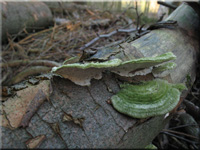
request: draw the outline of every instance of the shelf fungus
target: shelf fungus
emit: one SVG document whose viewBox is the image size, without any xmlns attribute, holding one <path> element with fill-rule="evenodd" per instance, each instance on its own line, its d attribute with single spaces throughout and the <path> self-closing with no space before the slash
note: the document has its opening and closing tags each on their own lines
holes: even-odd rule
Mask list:
<svg viewBox="0 0 200 150">
<path fill-rule="evenodd" d="M 169 71 L 173 69 L 177 66 L 176 63 L 172 62 L 167 62 L 169 63 L 162 64 L 158 66 L 157 66 L 154 68 L 153 68 L 152 72 L 155 78 L 156 77 L 163 77 L 169 74 L 171 72 Z"/>
<path fill-rule="evenodd" d="M 145 57 L 137 59 L 132 59 L 132 60 L 121 62 L 123 63 L 119 66 L 112 69 L 111 71 L 122 76 L 128 77 L 132 77 L 136 75 L 145 75 L 151 72 L 152 72 L 152 67 L 154 66 L 162 63 L 168 61 L 175 59 L 176 59 L 176 57 L 173 53 L 169 52 L 155 57 Z"/>
<path fill-rule="evenodd" d="M 123 60 L 117 58 L 102 62 L 86 62 L 82 64 L 83 63 L 63 64 L 62 66 L 58 67 L 54 67 L 52 70 L 53 73 L 61 76 L 70 80 L 76 84 L 83 86 L 87 86 L 90 85 L 90 80 L 93 79 L 101 79 L 102 77 L 102 72 L 106 70 L 107 70 L 125 77 L 132 77 L 136 75 L 145 75 L 151 72 L 152 72 L 153 65 L 154 66 L 160 64 L 167 61 L 175 59 L 176 57 L 173 53 L 169 52 L 159 56 L 153 57 L 147 57 L 125 61 L 121 61 Z"/>
<path fill-rule="evenodd" d="M 122 86 L 122 90 L 121 90 L 115 95 L 111 97 L 111 101 L 114 108 L 118 111 L 129 116 L 136 118 L 146 118 L 155 116 L 159 115 L 163 115 L 169 112 L 175 108 L 179 101 L 181 93 L 181 91 L 185 89 L 186 87 L 182 84 L 173 84 L 169 83 L 165 80 L 157 79 L 151 81 L 143 82 L 140 84 L 135 85 L 127 84 L 123 84 Z"/>
<path fill-rule="evenodd" d="M 56 67 L 52 68 L 52 72 L 70 80 L 76 84 L 83 86 L 85 86 L 90 85 L 90 81 L 92 78 L 97 79 L 101 79 L 102 77 L 102 73 L 106 68 L 118 66 L 121 64 L 121 60 L 119 59 L 114 59 L 104 62 L 93 62 L 81 64 L 80 63 L 76 63 L 63 65 L 59 67 Z"/>
</svg>

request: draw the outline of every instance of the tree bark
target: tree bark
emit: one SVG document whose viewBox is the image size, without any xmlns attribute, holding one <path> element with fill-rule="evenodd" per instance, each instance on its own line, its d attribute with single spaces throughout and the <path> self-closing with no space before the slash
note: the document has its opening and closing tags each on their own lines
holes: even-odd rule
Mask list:
<svg viewBox="0 0 200 150">
<path fill-rule="evenodd" d="M 31 119 L 27 128 L 19 128 L 18 123 L 13 123 L 11 119 L 12 113 L 4 108 L 2 111 L 5 120 L 7 120 L 1 128 L 2 134 L 2 148 L 27 148 L 27 142 L 35 139 L 41 137 L 41 141 L 36 144 L 35 148 L 143 148 L 152 142 L 153 140 L 169 121 L 173 113 L 170 113 L 169 117 L 161 116 L 154 117 L 144 120 L 140 120 L 129 117 L 118 112 L 108 103 L 111 97 L 120 90 L 118 76 L 112 73 L 106 72 L 100 80 L 92 80 L 89 87 L 83 87 L 75 84 L 69 80 L 58 77 L 54 77 L 51 81 L 52 91 L 53 91 L 49 98 L 49 101 L 45 101 Z M 166 79 L 171 82 L 176 83 L 183 83 L 187 81 L 192 84 L 195 79 L 195 63 L 197 59 L 198 47 L 198 39 L 195 38 L 196 23 L 188 22 L 189 26 L 181 24 L 182 17 L 187 18 L 189 12 L 190 16 L 192 16 L 191 20 L 199 20 L 192 8 L 186 4 L 182 4 L 174 13 L 180 15 L 170 15 L 167 19 L 173 19 L 178 21 L 180 28 L 176 29 L 160 29 L 154 30 L 138 39 L 129 43 L 129 50 L 133 47 L 137 49 L 145 57 L 149 57 L 165 53 L 171 51 L 177 56 L 176 62 L 177 66 L 170 74 Z M 149 74 L 145 76 L 137 76 L 136 78 L 144 80 L 150 76 L 150 79 L 154 78 L 152 74 Z M 120 54 L 117 56 L 127 60 L 129 58 Z M 4 104 L 5 108 L 9 103 L 9 98 Z M 182 98 L 186 96 L 187 93 L 183 93 Z M 190 80 L 188 81 L 186 76 L 190 76 Z M 26 103 L 28 103 L 26 98 Z"/>
</svg>

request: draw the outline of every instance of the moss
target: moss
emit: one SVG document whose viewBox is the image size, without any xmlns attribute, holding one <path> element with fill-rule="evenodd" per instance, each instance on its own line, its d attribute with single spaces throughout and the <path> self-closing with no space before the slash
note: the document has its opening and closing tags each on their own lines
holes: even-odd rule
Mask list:
<svg viewBox="0 0 200 150">
<path fill-rule="evenodd" d="M 158 149 L 155 145 L 151 144 L 150 144 L 146 146 L 145 149 Z"/>
<path fill-rule="evenodd" d="M 122 113 L 130 116 L 136 118 L 145 118 L 165 114 L 172 110 L 177 105 L 180 98 L 180 94 L 181 94 L 180 90 L 182 90 L 185 86 L 180 84 L 176 85 L 177 84 L 171 84 L 164 80 L 158 79 L 146 82 L 136 85 L 126 84 L 122 85 L 123 89 L 115 95 L 111 97 L 111 100 L 113 105 L 115 109 Z"/>
</svg>

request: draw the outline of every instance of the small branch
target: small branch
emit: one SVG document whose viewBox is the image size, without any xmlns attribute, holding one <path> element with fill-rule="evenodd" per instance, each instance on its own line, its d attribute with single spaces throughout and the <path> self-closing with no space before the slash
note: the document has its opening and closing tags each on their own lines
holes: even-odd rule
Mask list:
<svg viewBox="0 0 200 150">
<path fill-rule="evenodd" d="M 189 137 L 194 139 L 198 139 L 199 138 L 185 133 L 180 132 L 167 129 L 163 129 L 162 131 L 167 132 L 169 132 L 181 135 Z"/>
<path fill-rule="evenodd" d="M 158 1 L 157 3 L 164 6 L 168 7 L 175 10 L 177 7 L 177 6 L 170 4 L 166 2 Z"/>
<path fill-rule="evenodd" d="M 185 124 L 187 125 L 182 125 L 174 127 L 168 128 L 170 129 L 174 129 L 181 128 L 189 126 L 199 126 L 196 124 Z"/>
<path fill-rule="evenodd" d="M 187 145 L 185 145 L 185 144 L 180 142 L 177 138 L 173 137 L 171 137 L 176 143 L 176 145 L 178 145 L 184 149 L 188 149 Z"/>
<path fill-rule="evenodd" d="M 81 46 L 80 50 L 83 50 L 89 47 L 95 43 L 100 39 L 103 38 L 107 38 L 112 36 L 118 33 L 130 33 L 138 30 L 131 28 L 133 29 L 118 29 L 110 33 L 102 35 L 97 35 L 99 36 L 95 38 L 86 44 L 82 47 Z"/>
<path fill-rule="evenodd" d="M 4 63 L 0 63 L 0 67 L 4 68 L 7 67 L 14 67 L 22 65 L 26 65 L 31 64 L 31 66 L 42 66 L 53 67 L 57 66 L 56 67 L 60 66 L 60 64 L 56 62 L 47 60 L 33 60 L 35 61 L 31 60 L 15 60 L 13 61 L 12 61 Z"/>
<path fill-rule="evenodd" d="M 17 75 L 12 78 L 11 79 L 9 82 L 9 84 L 15 84 L 21 81 L 25 78 L 31 75 L 34 75 L 42 73 L 48 73 L 51 69 L 50 67 L 38 66 L 33 66 L 35 67 L 30 67 L 17 74 Z"/>
<path fill-rule="evenodd" d="M 138 12 L 138 8 L 137 1 L 136 2 L 136 9 L 135 7 L 137 18 L 137 24 L 136 29 L 138 30 L 139 25 L 140 21 L 140 16 Z"/>
<path fill-rule="evenodd" d="M 177 138 L 185 141 L 192 144 L 198 143 L 197 142 L 186 139 L 180 136 L 178 136 L 174 134 L 162 131 L 163 132 L 159 132 L 167 135 L 173 136 Z"/>
<path fill-rule="evenodd" d="M 27 127 L 31 119 L 36 112 L 43 103 L 47 98 L 43 91 L 40 89 L 39 89 L 37 93 L 29 105 L 28 109 L 27 109 L 26 113 L 23 117 L 21 122 L 20 125 L 21 126 L 24 128 Z"/>
<path fill-rule="evenodd" d="M 183 105 L 184 103 L 186 107 L 186 111 L 196 119 L 199 120 L 199 117 L 200 111 L 199 107 L 195 105 L 191 102 L 185 99 L 183 101 Z"/>
</svg>

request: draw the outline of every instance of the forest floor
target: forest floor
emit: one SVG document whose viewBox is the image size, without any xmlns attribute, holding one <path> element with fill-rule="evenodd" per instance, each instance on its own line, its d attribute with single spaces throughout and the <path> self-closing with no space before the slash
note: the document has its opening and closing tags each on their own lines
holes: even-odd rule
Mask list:
<svg viewBox="0 0 200 150">
<path fill-rule="evenodd" d="M 121 29 L 135 29 L 143 24 L 138 24 L 138 20 L 127 15 L 126 11 L 120 12 L 101 11 L 101 10 L 84 7 L 84 9 L 74 9 L 74 11 L 69 13 L 54 13 L 54 26 L 47 29 L 36 32 L 33 34 L 27 33 L 23 31 L 17 35 L 11 36 L 7 44 L 2 45 L 2 67 L 2 85 L 5 87 L 19 82 L 29 78 L 29 76 L 37 74 L 43 70 L 45 74 L 50 70 L 52 66 L 55 66 L 72 57 L 80 58 L 83 52 L 87 52 L 89 54 L 100 49 L 107 47 L 114 46 L 126 40 L 130 36 L 135 36 L 135 32 L 118 32 L 111 36 L 107 36 L 112 32 Z M 198 64 L 196 80 L 188 95 L 184 100 L 177 112 L 166 127 L 155 139 L 152 143 L 159 149 L 168 149 L 173 148 L 178 149 L 183 148 L 188 149 L 192 148 L 197 149 L 199 145 L 197 143 L 199 135 L 198 131 L 200 120 L 198 115 L 197 117 L 195 111 L 199 112 L 200 102 L 200 75 L 199 64 Z M 46 69 L 42 68 L 37 70 L 37 61 L 41 61 Z M 98 38 L 96 42 L 91 42 L 94 38 Z M 156 19 L 152 19 L 152 23 L 156 23 Z M 144 27 L 149 25 L 148 21 Z M 182 114 L 189 114 L 189 116 L 185 116 Z M 184 121 L 187 120 L 191 120 L 190 122 Z"/>
</svg>

